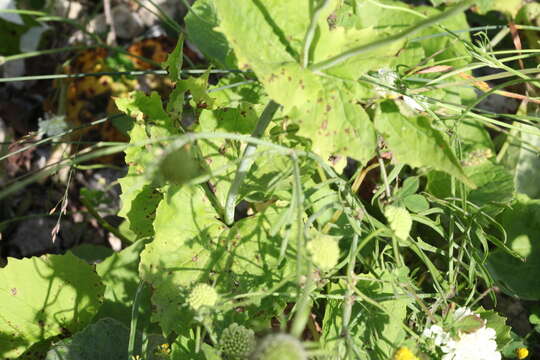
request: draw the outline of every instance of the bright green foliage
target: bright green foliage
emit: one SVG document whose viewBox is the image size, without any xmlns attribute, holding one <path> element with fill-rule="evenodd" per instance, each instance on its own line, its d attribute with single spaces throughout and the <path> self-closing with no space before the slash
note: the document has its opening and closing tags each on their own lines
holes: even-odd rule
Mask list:
<svg viewBox="0 0 540 360">
<path fill-rule="evenodd" d="M 295 338 L 286 334 L 273 334 L 265 337 L 258 346 L 253 355 L 253 360 L 307 360 L 307 355 L 301 343 Z"/>
<path fill-rule="evenodd" d="M 130 325 L 132 314 L 132 307 L 139 281 L 139 276 L 138 271 L 140 254 L 147 242 L 148 241 L 140 240 L 119 252 L 115 253 L 108 258 L 96 265 L 96 271 L 105 286 L 104 301 L 96 317 L 96 319 L 110 317 L 122 322 L 126 326 Z M 151 310 L 150 296 L 151 292 L 148 286 L 145 286 L 139 296 L 138 319 L 139 324 L 147 328 L 152 328 L 149 321 Z M 160 330 L 154 329 L 157 333 Z"/>
<path fill-rule="evenodd" d="M 485 159 L 480 159 L 478 164 L 464 167 L 465 174 L 478 186 L 473 190 L 466 189 L 466 193 L 467 199 L 484 210 L 493 215 L 498 213 L 513 199 L 514 193 L 514 182 L 509 171 L 501 165 L 497 165 Z M 433 194 L 441 198 L 450 197 L 450 177 L 444 173 L 433 171 L 428 174 L 428 184 L 427 189 Z"/>
<path fill-rule="evenodd" d="M 176 82 L 181 80 L 181 73 L 183 61 L 183 45 L 184 39 L 182 35 L 178 39 L 177 45 L 173 51 L 168 57 L 166 61 L 161 65 L 168 70 L 170 78 L 172 81 Z"/>
<path fill-rule="evenodd" d="M 445 33 L 446 29 L 468 30 L 464 14 L 443 20 L 406 38 L 399 34 L 430 17 L 440 15 L 442 10 L 390 0 L 351 1 L 333 0 L 249 0 L 241 1 L 195 0 L 186 17 L 187 36 L 220 71 L 182 79 L 183 38 L 163 65 L 175 86 L 168 98 L 137 92 L 116 100 L 117 106 L 128 118 L 130 142 L 125 149 L 128 174 L 119 181 L 122 189 L 120 213 L 135 244 L 110 255 L 95 267 L 101 281 L 89 266 L 71 255 L 12 262 L 0 272 L 2 291 L 0 301 L 14 319 L 0 317 L 0 357 L 21 355 L 24 346 L 59 335 L 61 325 L 73 333 L 49 351 L 49 358 L 126 358 L 127 327 L 137 321 L 135 348 L 139 348 L 144 335 L 137 330 L 162 332 L 169 340 L 158 358 L 208 360 L 305 360 L 309 355 L 303 344 L 305 319 L 313 317 L 312 325 L 321 326 L 320 340 L 309 343 L 309 354 L 318 358 L 388 360 L 405 345 L 421 358 L 425 345 L 410 334 L 426 322 L 425 305 L 441 310 L 478 300 L 477 285 L 493 287 L 484 261 L 489 257 L 489 271 L 505 292 L 530 299 L 540 298 L 530 274 L 538 273 L 538 201 L 515 196 L 515 189 L 528 192 L 534 185 L 533 153 L 515 155 L 513 141 L 504 167 L 493 158 L 501 143 L 492 141 L 479 112 L 473 118 L 462 110 L 478 98 L 472 87 L 446 86 L 461 76 L 442 77 L 472 62 L 468 32 Z M 482 312 L 490 327 L 496 328 L 500 347 L 509 342 L 508 327 L 493 313 Z M 474 316 L 454 325 L 465 331 L 477 328 L 482 322 Z M 321 66 L 351 50 L 364 49 L 369 49 L 329 67 Z M 32 296 L 25 306 L 12 303 L 26 285 Z M 45 265 L 70 262 L 60 276 Z M 59 313 L 53 320 L 38 311 L 43 304 Z M 268 125 L 260 119 L 264 108 L 276 110 Z M 243 158 L 248 143 L 258 143 L 252 159 Z M 315 10 L 323 4 L 312 32 L 308 31 Z M 295 336 L 268 333 L 289 328 Z M 104 282 L 104 305 L 97 311 Z M 36 294 L 55 296 L 54 301 L 40 299 Z M 45 316 L 43 329 L 33 323 Z M 77 268 L 90 282 L 79 281 Z M 94 324 L 81 331 L 95 313 Z M 521 255 L 523 263 L 505 254 Z M 256 347 L 255 339 L 267 335 Z M 233 215 L 229 204 L 238 205 Z M 529 186 L 519 180 L 531 178 Z"/>
<path fill-rule="evenodd" d="M 221 66 L 230 66 L 233 61 L 229 61 L 230 49 L 224 35 L 214 30 L 218 23 L 214 0 L 198 0 L 193 5 L 190 12 L 185 16 L 186 29 L 189 40 L 196 44 L 199 50 L 209 58 L 215 61 Z"/>
<path fill-rule="evenodd" d="M 496 340 L 499 348 L 501 349 L 507 345 L 511 340 L 511 327 L 506 324 L 507 320 L 496 312 L 492 310 L 487 310 L 481 309 L 481 311 L 476 311 L 480 316 L 486 322 L 485 326 L 494 329 L 497 335 Z"/>
<path fill-rule="evenodd" d="M 318 77 L 298 64 L 289 52 L 290 47 L 283 43 L 285 36 L 280 38 L 281 29 L 274 29 L 273 24 L 268 23 L 263 13 L 254 3 L 246 2 L 239 4 L 219 2 L 216 6 L 221 19 L 219 30 L 223 32 L 233 46 L 240 68 L 250 67 L 254 70 L 271 98 L 284 107 L 284 113 L 301 126 L 299 135 L 312 139 L 314 151 L 326 158 L 333 154 L 338 155 L 347 155 L 366 162 L 374 153 L 375 135 L 372 125 L 366 113 L 355 101 L 358 95 L 358 86 L 346 84 L 334 79 Z M 283 12 L 283 16 L 295 16 L 294 20 L 290 19 L 292 23 L 297 23 L 296 15 L 303 12 Z M 294 2 L 295 6 L 306 6 L 307 1 Z M 284 23 L 289 22 L 286 17 L 281 19 Z M 255 43 L 260 45 L 256 47 L 251 45 Z M 249 30 L 257 28 L 257 32 Z"/>
<path fill-rule="evenodd" d="M 392 278 L 408 279 L 408 269 L 401 268 L 388 272 L 377 274 L 377 278 L 369 274 L 356 284 L 359 290 L 366 296 L 373 298 L 384 296 L 386 300 L 378 303 L 381 307 L 376 307 L 364 302 L 360 306 L 360 298 L 352 304 L 351 319 L 346 330 L 351 334 L 353 343 L 362 354 L 374 360 L 386 360 L 391 357 L 395 349 L 405 337 L 405 333 L 402 327 L 402 323 L 407 314 L 406 307 L 411 300 L 406 296 L 394 297 L 399 290 L 392 285 Z M 343 324 L 343 302 L 336 300 L 329 300 L 326 306 L 323 324 L 322 342 L 324 349 L 331 359 L 341 359 L 345 358 L 347 351 L 345 339 L 341 336 Z M 344 281 L 332 284 L 329 290 L 329 295 L 344 295 L 347 287 Z M 372 282 L 368 278 L 373 278 Z"/>
<path fill-rule="evenodd" d="M 116 104 L 119 109 L 133 118 L 133 125 L 129 133 L 131 147 L 127 148 L 125 160 L 129 167 L 127 176 L 119 180 L 122 191 L 121 199 L 122 205 L 118 215 L 126 218 L 130 225 L 130 229 L 141 238 L 153 235 L 152 223 L 157 205 L 161 199 L 161 193 L 154 187 L 148 173 L 157 154 L 152 152 L 156 148 L 143 143 L 149 139 L 164 137 L 178 133 L 177 128 L 163 109 L 161 99 L 157 93 L 152 93 L 149 97 L 140 92 L 135 92 L 129 97 L 116 99 Z"/>
<path fill-rule="evenodd" d="M 192 309 L 197 310 L 204 306 L 209 307 L 213 307 L 218 302 L 219 296 L 215 289 L 209 285 L 204 283 L 196 285 L 191 291 L 188 297 L 187 301 L 189 305 Z"/>
<path fill-rule="evenodd" d="M 153 241 L 147 245 L 141 256 L 140 271 L 142 278 L 150 283 L 154 289 L 152 301 L 156 307 L 153 317 L 153 321 L 158 321 L 166 334 L 174 330 L 180 333 L 189 318 L 189 312 L 187 308 L 181 310 L 186 301 L 182 299 L 181 288 L 185 289 L 186 294 L 193 284 L 202 279 L 210 270 L 211 265 L 219 257 L 219 251 L 212 254 L 212 250 L 217 250 L 217 242 L 221 233 L 225 228 L 223 224 L 217 220 L 213 209 L 200 188 L 169 186 L 164 193 L 164 199 L 158 206 L 154 223 L 155 237 Z"/>
<path fill-rule="evenodd" d="M 333 237 L 328 236 L 321 234 L 317 234 L 314 239 L 310 240 L 307 245 L 307 248 L 311 255 L 312 260 L 315 265 L 316 266 L 323 271 L 327 271 L 335 267 L 339 259 L 340 251 L 338 243 Z"/>
<path fill-rule="evenodd" d="M 432 167 L 437 170 L 444 171 L 457 178 L 470 187 L 475 188 L 474 184 L 465 174 L 459 162 L 450 147 L 441 134 L 432 127 L 428 119 L 423 117 L 408 118 L 402 115 L 396 105 L 390 101 L 386 101 L 380 104 L 375 120 L 375 128 L 383 135 L 388 146 L 398 161 L 415 167 L 428 166 Z M 401 136 L 406 133 L 408 136 Z"/>
<path fill-rule="evenodd" d="M 412 219 L 409 213 L 405 208 L 392 205 L 387 205 L 384 211 L 384 214 L 388 222 L 391 229 L 394 233 L 397 238 L 404 241 L 408 238 L 410 231 L 412 227 Z"/>
<path fill-rule="evenodd" d="M 236 323 L 232 323 L 222 332 L 219 344 L 223 354 L 233 359 L 245 359 L 252 353 L 255 347 L 255 336 L 253 330 L 245 328 L 245 327 Z"/>
<path fill-rule="evenodd" d="M 21 260 L 11 259 L 8 267 L 0 269 L 0 306 L 1 310 L 0 321 L 0 357 L 5 358 L 11 358 L 18 357 L 33 343 L 62 334 L 65 328 L 71 332 L 75 332 L 85 327 L 97 312 L 101 304 L 104 288 L 99 278 L 90 265 L 70 253 L 61 256 L 53 255 Z"/>
<path fill-rule="evenodd" d="M 104 318 L 90 325 L 70 338 L 63 340 L 56 344 L 47 354 L 46 360 L 66 360 L 107 359 L 115 360 L 126 359 L 128 356 L 128 349 L 129 329 L 121 323 L 111 318 Z"/>
<path fill-rule="evenodd" d="M 532 200 L 524 195 L 518 195 L 517 200 L 512 204 L 512 208 L 506 209 L 502 214 L 502 224 L 508 235 L 508 243 L 511 249 L 517 252 L 524 260 L 524 262 L 505 253 L 501 250 L 496 250 L 489 256 L 490 271 L 492 275 L 506 293 L 525 299 L 536 300 L 540 299 L 540 200 Z"/>
</svg>

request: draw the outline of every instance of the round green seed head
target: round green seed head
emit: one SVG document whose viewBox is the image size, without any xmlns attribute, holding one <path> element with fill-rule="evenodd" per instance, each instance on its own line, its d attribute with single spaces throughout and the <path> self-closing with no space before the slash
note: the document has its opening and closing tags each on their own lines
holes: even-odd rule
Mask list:
<svg viewBox="0 0 540 360">
<path fill-rule="evenodd" d="M 266 337 L 262 341 L 254 354 L 253 360 L 307 360 L 307 355 L 301 343 L 295 338 L 286 334 L 274 334 Z"/>
<path fill-rule="evenodd" d="M 200 307 L 205 306 L 210 307 L 214 306 L 217 302 L 218 298 L 218 294 L 214 288 L 206 284 L 202 283 L 195 286 L 192 290 L 188 298 L 188 303 L 194 310 L 198 310 Z"/>
<path fill-rule="evenodd" d="M 233 323 L 222 332 L 220 343 L 220 347 L 223 353 L 224 354 L 233 359 L 246 359 L 253 351 L 255 347 L 255 336 L 253 330 L 245 328 L 244 326 Z"/>
<path fill-rule="evenodd" d="M 327 271 L 332 269 L 337 263 L 339 259 L 340 253 L 338 242 L 333 238 L 329 236 L 320 236 L 308 242 L 307 248 L 311 255 L 312 260 L 315 266 L 316 266 L 323 271 Z"/>
</svg>

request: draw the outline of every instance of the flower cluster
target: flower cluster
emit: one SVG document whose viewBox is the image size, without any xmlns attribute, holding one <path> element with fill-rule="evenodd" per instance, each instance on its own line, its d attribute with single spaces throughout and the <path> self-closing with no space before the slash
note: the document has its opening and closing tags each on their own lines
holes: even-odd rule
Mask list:
<svg viewBox="0 0 540 360">
<path fill-rule="evenodd" d="M 255 338 L 254 331 L 236 323 L 233 323 L 223 331 L 220 341 L 220 347 L 224 354 L 231 358 L 238 359 L 245 359 L 251 354 L 255 346 Z"/>
<path fill-rule="evenodd" d="M 436 346 L 444 353 L 442 360 L 501 360 L 501 353 L 497 351 L 496 334 L 495 330 L 486 326 L 485 320 L 483 324 L 477 329 L 471 332 L 467 332 L 458 330 L 457 335 L 453 336 L 438 325 L 434 325 L 424 330 L 423 336 L 431 338 Z M 465 308 L 459 308 L 454 312 L 453 317 L 456 322 L 468 316 L 478 316 L 469 309 Z"/>
</svg>

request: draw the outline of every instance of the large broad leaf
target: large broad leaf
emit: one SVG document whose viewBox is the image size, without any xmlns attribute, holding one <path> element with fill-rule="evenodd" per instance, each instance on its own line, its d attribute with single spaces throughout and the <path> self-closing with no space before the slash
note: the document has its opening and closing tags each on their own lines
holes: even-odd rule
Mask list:
<svg viewBox="0 0 540 360">
<path fill-rule="evenodd" d="M 158 207 L 154 223 L 155 237 L 152 243 L 148 244 L 141 255 L 140 270 L 142 278 L 150 283 L 154 290 L 152 301 L 155 306 L 153 320 L 158 321 L 166 333 L 173 331 L 181 333 L 187 329 L 189 319 L 185 302 L 185 297 L 189 288 L 194 282 L 206 280 L 210 270 L 221 254 L 216 247 L 221 232 L 226 228 L 217 218 L 216 213 L 200 188 L 174 185 L 167 188 L 164 198 Z"/>
<path fill-rule="evenodd" d="M 186 29 L 189 41 L 196 45 L 199 50 L 208 57 L 222 66 L 230 66 L 233 62 L 230 56 L 231 51 L 225 37 L 214 29 L 218 24 L 217 16 L 214 4 L 214 0 L 197 0 L 185 17 Z"/>
<path fill-rule="evenodd" d="M 230 231 L 218 220 L 212 207 L 199 188 L 184 187 L 180 189 L 174 186 L 169 188 L 157 211 L 155 223 L 155 240 L 147 245 L 141 256 L 140 270 L 142 277 L 150 283 L 154 291 L 152 301 L 155 306 L 154 320 L 159 322 L 166 334 L 172 331 L 186 335 L 194 315 L 185 302 L 192 285 L 199 282 L 215 282 L 218 291 L 222 296 L 230 296 L 255 291 L 264 286 L 268 288 L 281 279 L 283 273 L 291 263 L 286 262 L 278 267 L 279 251 L 282 239 L 278 236 L 269 236 L 267 231 L 276 220 L 277 212 L 268 210 L 263 213 L 238 222 Z M 259 311 L 258 319 L 262 316 L 269 319 L 265 311 Z M 255 321 L 253 314 L 253 319 L 242 319 L 246 321 Z"/>
<path fill-rule="evenodd" d="M 474 184 L 466 175 L 455 155 L 446 141 L 439 132 L 432 127 L 428 119 L 423 117 L 407 118 L 400 113 L 398 108 L 393 101 L 386 101 L 381 103 L 376 115 L 375 122 L 375 126 L 378 132 L 380 132 L 397 161 L 416 167 L 428 166 L 447 173 L 457 178 L 470 187 L 475 188 Z"/>
<path fill-rule="evenodd" d="M 272 99 L 284 106 L 284 114 L 300 126 L 299 135 L 312 139 L 314 151 L 327 158 L 331 155 L 343 155 L 365 161 L 373 155 L 375 144 L 375 135 L 372 124 L 363 109 L 357 103 L 358 94 L 365 95 L 365 89 L 356 83 L 346 84 L 339 80 L 318 76 L 308 70 L 301 67 L 297 60 L 298 46 L 296 45 L 299 34 L 305 34 L 307 24 L 302 31 L 285 25 L 281 27 L 270 19 L 274 11 L 282 14 L 281 23 L 297 23 L 296 14 L 306 14 L 303 12 L 286 12 L 281 10 L 286 7 L 304 7 L 309 1 L 302 0 L 285 5 L 285 1 L 276 1 L 262 5 L 249 1 L 240 3 L 220 2 L 216 3 L 220 20 L 219 30 L 224 33 L 235 51 L 239 67 L 253 69 Z M 328 23 L 321 20 L 320 26 L 323 34 L 328 35 L 324 43 L 317 43 L 314 55 L 316 60 L 325 60 L 341 50 L 345 50 L 359 44 L 355 40 L 366 41 L 366 33 L 359 31 L 346 41 L 350 31 L 343 30 L 331 35 Z M 363 72 L 369 71 L 370 66 L 361 67 Z M 324 50 L 330 43 L 334 44 L 329 51 Z M 287 40 L 292 39 L 292 44 Z"/>
<path fill-rule="evenodd" d="M 508 246 L 525 259 L 522 261 L 511 256 L 499 249 L 493 252 L 489 258 L 489 270 L 501 289 L 511 295 L 530 300 L 540 300 L 540 200 L 532 200 L 524 195 L 520 195 L 510 209 L 505 210 L 502 214 L 502 225 L 508 234 Z"/>
<path fill-rule="evenodd" d="M 52 255 L 22 260 L 11 259 L 7 267 L 0 270 L 0 358 L 11 358 L 18 357 L 32 344 L 58 335 L 68 331 L 73 333 L 86 326 L 98 310 L 102 299 L 104 288 L 99 278 L 90 265 L 68 252 L 65 256 Z"/>
<path fill-rule="evenodd" d="M 129 328 L 111 318 L 104 318 L 86 328 L 72 337 L 55 344 L 47 354 L 46 360 L 75 360 L 98 359 L 123 360 L 128 358 Z"/>
<path fill-rule="evenodd" d="M 140 92 L 134 92 L 128 97 L 116 99 L 116 104 L 119 109 L 133 118 L 133 125 L 129 133 L 131 146 L 126 149 L 126 162 L 129 166 L 128 173 L 125 177 L 119 180 L 122 191 L 121 198 L 122 206 L 118 215 L 126 218 L 132 231 L 140 238 L 151 236 L 153 232 L 152 222 L 157 205 L 161 199 L 161 195 L 152 184 L 152 180 L 147 173 L 149 168 L 155 161 L 156 156 L 151 145 L 141 146 L 143 142 L 153 138 L 165 137 L 179 132 L 178 128 L 173 121 L 163 109 L 160 96 L 155 92 L 148 96 Z"/>
<path fill-rule="evenodd" d="M 480 156 L 482 152 L 478 152 L 476 160 L 473 152 L 467 161 L 475 165 L 469 165 L 464 167 L 465 174 L 478 187 L 473 190 L 469 189 L 465 189 L 465 194 L 462 194 L 461 189 L 457 189 L 456 196 L 466 195 L 467 200 L 481 208 L 481 210 L 493 216 L 499 213 L 512 201 L 515 189 L 513 179 L 511 174 L 504 166 L 496 164 Z M 438 171 L 430 171 L 427 176 L 428 180 L 427 189 L 430 193 L 440 198 L 451 197 L 451 180 L 448 174 Z M 478 162 L 478 164 L 473 163 Z"/>
<path fill-rule="evenodd" d="M 105 318 L 110 317 L 123 323 L 124 325 L 129 326 L 132 318 L 132 307 L 139 284 L 139 276 L 138 271 L 140 254 L 147 242 L 143 240 L 140 240 L 128 247 L 114 254 L 96 266 L 96 270 L 102 281 L 106 287 L 104 295 L 104 302 L 95 318 Z M 138 318 L 139 327 L 148 329 L 151 311 L 150 294 L 150 287 L 145 285 L 139 295 Z M 152 329 L 157 333 L 160 329 Z"/>
<path fill-rule="evenodd" d="M 386 360 L 390 358 L 395 350 L 405 338 L 406 334 L 403 328 L 403 323 L 407 313 L 407 306 L 412 300 L 406 296 L 397 294 L 392 285 L 392 279 L 396 277 L 407 277 L 407 268 L 395 269 L 394 275 L 384 271 L 377 278 L 373 277 L 373 282 L 365 278 L 358 282 L 357 286 L 362 293 L 378 302 L 380 307 L 376 307 L 365 302 L 360 306 L 356 301 L 352 307 L 351 320 L 347 329 L 351 335 L 354 345 L 358 350 L 363 351 L 367 358 L 377 360 Z M 332 359 L 342 359 L 346 357 L 346 346 L 345 339 L 342 335 L 343 317 L 343 301 L 329 300 L 327 305 L 323 322 L 322 344 Z M 347 286 L 344 280 L 337 284 L 333 284 L 328 294 L 344 296 Z M 377 301 L 379 297 L 387 300 Z"/>
<path fill-rule="evenodd" d="M 504 159 L 504 163 L 511 172 L 513 176 L 517 192 L 525 194 L 532 198 L 540 198 L 540 188 L 538 184 L 540 181 L 540 159 L 536 150 L 540 145 L 540 136 L 528 132 L 533 131 L 537 131 L 536 127 L 522 124 L 516 126 L 520 126 L 524 131 L 510 143 L 511 145 L 508 150 Z"/>
<path fill-rule="evenodd" d="M 111 318 L 103 318 L 87 327 L 70 338 L 62 340 L 53 346 L 47 354 L 46 360 L 88 360 L 95 359 L 124 360 L 128 358 L 128 350 L 130 331 L 128 327 L 121 323 Z M 147 353 L 142 358 L 150 360 L 162 359 L 155 350 L 156 346 L 165 342 L 162 336 L 155 334 L 147 334 Z"/>
</svg>

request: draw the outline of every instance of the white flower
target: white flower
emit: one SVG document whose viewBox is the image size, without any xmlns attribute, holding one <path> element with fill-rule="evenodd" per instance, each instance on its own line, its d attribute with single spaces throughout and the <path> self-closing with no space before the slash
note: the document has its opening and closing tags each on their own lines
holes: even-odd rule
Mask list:
<svg viewBox="0 0 540 360">
<path fill-rule="evenodd" d="M 422 334 L 422 336 L 428 337 L 433 339 L 435 345 L 441 347 L 439 346 L 443 346 L 451 340 L 450 334 L 446 333 L 440 326 L 436 325 L 432 325 L 431 327 L 424 330 Z"/>
<path fill-rule="evenodd" d="M 459 332 L 456 338 L 452 338 L 450 334 L 437 325 L 433 325 L 423 331 L 422 335 L 429 338 L 433 339 L 434 344 L 444 353 L 442 360 L 501 360 L 501 354 L 497 351 L 496 334 L 494 329 L 486 327 L 484 322 L 483 326 L 471 333 Z M 477 315 L 467 308 L 457 308 L 453 315 L 454 321 L 458 321 L 470 315 Z"/>
<path fill-rule="evenodd" d="M 495 330 L 484 326 L 472 333 L 460 333 L 458 341 L 452 340 L 446 344 L 444 351 L 446 353 L 441 360 L 501 360 L 501 353 L 497 351 L 496 334 Z"/>
</svg>

